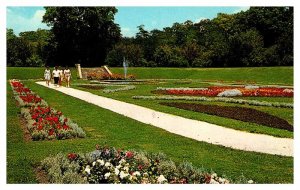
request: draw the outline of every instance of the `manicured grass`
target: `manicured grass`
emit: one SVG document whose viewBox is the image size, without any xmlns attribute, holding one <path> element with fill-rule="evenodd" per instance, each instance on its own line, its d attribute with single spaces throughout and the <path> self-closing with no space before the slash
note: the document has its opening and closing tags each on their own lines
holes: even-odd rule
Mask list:
<svg viewBox="0 0 300 190">
<path fill-rule="evenodd" d="M 133 74 L 139 79 L 198 79 L 210 81 L 216 80 L 221 81 L 234 81 L 239 83 L 242 82 L 254 83 L 275 84 L 293 85 L 293 67 L 265 67 L 231 68 L 142 68 L 136 68 L 128 67 L 128 73 Z M 110 68 L 113 73 L 117 73 L 124 74 L 123 68 Z"/>
<path fill-rule="evenodd" d="M 20 79 L 24 80 L 29 79 L 44 79 L 44 74 L 45 68 L 43 67 L 7 67 L 7 79 Z M 72 75 L 72 79 L 75 80 L 77 79 L 77 73 L 76 68 L 70 68 Z M 51 71 L 53 71 L 53 68 L 50 68 Z"/>
<path fill-rule="evenodd" d="M 196 166 L 211 169 L 221 175 L 225 174 L 229 177 L 235 179 L 239 178 L 242 174 L 247 178 L 259 183 L 293 183 L 293 158 L 235 150 L 202 142 L 200 142 L 172 134 L 163 130 L 147 125 L 98 107 L 56 91 L 38 85 L 30 81 L 23 82 L 48 102 L 54 108 L 63 112 L 63 114 L 69 117 L 87 132 L 87 138 L 59 141 L 31 142 L 24 142 L 19 127 L 19 123 L 11 122 L 18 119 L 17 113 L 19 108 L 15 107 L 11 92 L 7 93 L 9 119 L 8 120 L 7 133 L 9 141 L 7 148 L 8 156 L 8 183 L 35 183 L 33 172 L 33 166 L 46 157 L 61 152 L 65 153 L 74 152 L 87 152 L 94 149 L 95 144 L 107 145 L 125 149 L 130 149 L 143 150 L 151 152 L 163 152 L 176 162 L 181 162 L 185 160 L 191 162 Z M 23 165 L 27 167 L 20 167 L 19 163 Z"/>
<path fill-rule="evenodd" d="M 228 81 L 240 83 L 251 83 L 274 84 L 289 85 L 293 85 L 293 67 L 261 67 L 239 68 L 143 68 L 145 67 L 136 68 L 128 67 L 128 73 L 133 74 L 139 79 L 197 79 L 203 81 Z M 43 78 L 44 70 L 46 68 L 30 67 L 7 67 L 7 78 L 10 79 L 14 78 L 21 79 L 36 79 Z M 114 73 L 124 74 L 123 68 L 115 68 L 113 67 L 109 69 Z M 77 76 L 76 70 L 73 66 L 72 68 L 70 68 L 72 72 L 73 80 L 76 80 Z"/>
</svg>

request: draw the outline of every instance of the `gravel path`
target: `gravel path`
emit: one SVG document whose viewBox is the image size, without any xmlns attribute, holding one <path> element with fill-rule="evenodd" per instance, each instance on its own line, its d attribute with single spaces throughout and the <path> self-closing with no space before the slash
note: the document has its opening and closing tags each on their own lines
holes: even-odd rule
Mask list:
<svg viewBox="0 0 300 190">
<path fill-rule="evenodd" d="M 63 93 L 77 98 L 96 105 L 141 122 L 152 125 L 152 126 L 164 129 L 172 133 L 176 134 L 196 140 L 232 148 L 247 151 L 251 151 L 263 153 L 287 156 L 293 156 L 293 139 L 285 138 L 280 138 L 267 135 L 248 133 L 200 121 L 189 119 L 182 117 L 164 113 L 140 106 L 92 94 L 84 91 L 71 88 L 60 87 L 58 88 L 50 84 L 49 88 L 59 91 Z M 47 87 L 45 82 L 38 82 L 36 83 Z"/>
</svg>

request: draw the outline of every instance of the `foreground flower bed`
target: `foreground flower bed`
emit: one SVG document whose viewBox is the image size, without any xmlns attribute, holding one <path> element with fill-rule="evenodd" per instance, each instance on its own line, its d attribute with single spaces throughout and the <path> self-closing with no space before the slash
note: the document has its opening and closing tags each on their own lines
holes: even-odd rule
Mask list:
<svg viewBox="0 0 300 190">
<path fill-rule="evenodd" d="M 184 163 L 177 165 L 171 160 L 166 158 L 165 154 L 150 154 L 145 152 L 127 151 L 117 150 L 114 148 L 101 148 L 97 146 L 97 150 L 90 153 L 82 154 L 70 153 L 66 155 L 60 153 L 55 156 L 49 157 L 45 159 L 41 162 L 41 167 L 46 171 L 50 183 L 126 183 L 141 184 L 146 183 L 155 184 L 170 183 L 177 184 L 175 183 L 218 184 L 233 183 L 224 177 L 219 177 L 215 172 L 208 172 L 201 168 L 196 168 L 189 163 Z M 248 181 L 242 177 L 235 183 L 253 183 L 253 180 Z"/>
<path fill-rule="evenodd" d="M 161 95 L 157 96 L 132 96 L 133 99 L 155 100 L 181 100 L 198 101 L 217 102 L 221 102 L 232 103 L 259 106 L 277 107 L 282 108 L 293 108 L 293 103 L 273 102 L 262 101 L 252 100 L 237 99 L 224 97 L 217 97 L 213 98 L 189 96 L 178 96 L 164 95 Z"/>
<path fill-rule="evenodd" d="M 204 113 L 212 115 L 234 119 L 246 122 L 249 122 L 274 128 L 282 129 L 290 131 L 293 131 L 293 126 L 289 124 L 286 120 L 280 118 L 269 114 L 264 112 L 259 111 L 254 109 L 241 107 L 224 106 L 212 105 L 207 105 L 191 103 L 185 103 L 169 102 L 171 103 L 165 102 L 160 103 L 160 104 L 177 108 L 187 110 Z"/>
<path fill-rule="evenodd" d="M 250 86 L 212 86 L 213 87 L 203 88 L 166 88 L 158 87 L 155 92 L 159 94 L 176 95 L 200 96 L 215 96 L 224 97 L 245 96 L 270 97 L 293 97 L 293 89 L 287 88 L 268 87 Z"/>
<path fill-rule="evenodd" d="M 15 97 L 21 107 L 21 115 L 25 118 L 26 122 L 26 126 L 31 135 L 32 140 L 46 140 L 58 139 L 58 140 L 78 137 L 81 138 L 85 137 L 85 133 L 77 124 L 73 122 L 68 118 L 65 117 L 61 112 L 49 107 L 47 103 L 41 98 L 37 95 L 33 93 L 30 89 L 25 87 L 20 81 L 12 80 L 10 83 L 12 87 Z"/>
</svg>

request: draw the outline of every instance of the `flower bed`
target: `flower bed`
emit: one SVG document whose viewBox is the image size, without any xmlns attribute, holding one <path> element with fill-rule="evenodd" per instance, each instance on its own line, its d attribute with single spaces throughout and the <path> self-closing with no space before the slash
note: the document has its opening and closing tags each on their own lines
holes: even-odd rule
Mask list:
<svg viewBox="0 0 300 190">
<path fill-rule="evenodd" d="M 120 88 L 108 89 L 104 89 L 103 92 L 106 93 L 112 93 L 120 91 L 124 91 L 136 89 L 136 86 L 132 85 L 126 85 L 122 84 L 124 85 L 118 84 L 82 84 L 80 85 L 76 85 L 79 87 L 90 89 L 96 90 L 105 88 L 106 87 L 118 87 Z"/>
<path fill-rule="evenodd" d="M 42 107 L 38 106 L 36 107 L 32 106 L 30 109 L 26 108 L 21 108 L 21 113 L 27 121 L 27 127 L 31 135 L 33 140 L 40 140 L 49 139 L 47 140 L 56 139 L 60 140 L 62 139 L 66 139 L 79 137 L 81 138 L 85 137 L 84 131 L 80 128 L 79 128 L 77 124 L 72 122 L 72 121 L 64 116 L 61 112 L 57 111 L 52 108 L 48 107 Z"/>
<path fill-rule="evenodd" d="M 87 79 L 90 80 L 125 80 L 124 75 L 118 74 L 114 74 L 110 75 L 106 73 L 90 72 L 88 73 L 87 74 Z M 126 79 L 134 80 L 136 77 L 134 75 L 130 74 L 131 75 L 127 75 Z"/>
<path fill-rule="evenodd" d="M 199 96 L 217 96 L 221 97 L 223 96 L 227 97 L 238 96 L 250 96 L 271 97 L 293 97 L 293 89 L 287 88 L 268 87 L 248 86 L 211 86 L 213 87 L 203 88 L 164 88 L 158 87 L 155 92 L 160 94 L 177 95 Z"/>
<path fill-rule="evenodd" d="M 253 100 L 236 99 L 232 98 L 222 97 L 209 98 L 205 97 L 185 96 L 175 96 L 165 95 L 162 95 L 158 96 L 132 96 L 133 99 L 137 99 L 154 100 L 180 100 L 199 101 L 218 102 L 234 103 L 241 104 L 245 104 L 257 106 L 263 106 L 276 107 L 289 108 L 293 108 L 293 103 L 272 102 L 261 101 Z"/>
<path fill-rule="evenodd" d="M 16 99 L 21 107 L 26 106 L 30 107 L 31 106 L 37 105 L 42 106 L 48 106 L 46 102 L 41 98 L 37 95 L 33 93 L 30 89 L 25 87 L 21 82 L 15 80 L 11 80 L 13 81 L 10 81 L 11 86 Z"/>
<path fill-rule="evenodd" d="M 228 106 L 208 105 L 189 103 L 179 103 L 173 102 L 169 103 L 165 102 L 160 103 L 160 104 L 177 108 L 187 110 L 204 113 L 212 115 L 234 119 L 246 122 L 249 122 L 274 128 L 282 129 L 290 131 L 293 131 L 293 126 L 283 119 L 280 118 L 269 114 L 264 112 L 249 108 L 237 107 Z"/>
<path fill-rule="evenodd" d="M 111 93 L 115 92 L 122 91 L 132 90 L 136 88 L 134 85 L 127 85 L 129 86 L 120 87 L 122 88 L 110 89 L 104 89 L 103 92 L 106 93 Z"/>
<path fill-rule="evenodd" d="M 149 154 L 145 152 L 126 151 L 118 150 L 114 148 L 101 148 L 97 146 L 97 150 L 86 154 L 82 154 L 70 153 L 66 155 L 60 153 L 55 156 L 44 159 L 41 163 L 42 168 L 46 171 L 51 183 L 128 183 L 140 184 L 147 183 L 155 184 L 168 183 L 176 184 L 177 183 L 218 184 L 233 183 L 224 177 L 219 177 L 216 173 L 208 172 L 203 169 L 196 168 L 187 162 L 177 165 L 171 160 L 167 159 L 165 155 L 161 154 Z M 244 179 L 237 182 L 239 183 L 247 183 L 247 180 Z"/>
<path fill-rule="evenodd" d="M 23 85 L 21 82 L 14 80 L 10 81 L 15 97 L 21 107 L 21 113 L 26 120 L 27 124 L 27 128 L 30 133 L 33 140 L 40 140 L 49 139 L 47 140 L 56 139 L 65 139 L 78 137 L 82 138 L 85 137 L 85 133 L 78 125 L 67 118 L 60 112 L 54 109 L 49 107 L 47 103 L 41 98 Z"/>
</svg>

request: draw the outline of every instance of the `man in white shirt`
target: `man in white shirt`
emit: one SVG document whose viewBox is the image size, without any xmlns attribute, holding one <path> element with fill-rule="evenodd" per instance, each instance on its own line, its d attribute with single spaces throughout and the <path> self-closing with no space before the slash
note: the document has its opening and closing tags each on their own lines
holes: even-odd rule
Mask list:
<svg viewBox="0 0 300 190">
<path fill-rule="evenodd" d="M 54 85 L 57 86 L 58 86 L 59 79 L 60 75 L 60 71 L 59 71 L 57 66 L 55 66 L 55 68 L 52 73 L 52 75 L 54 79 Z"/>
</svg>

